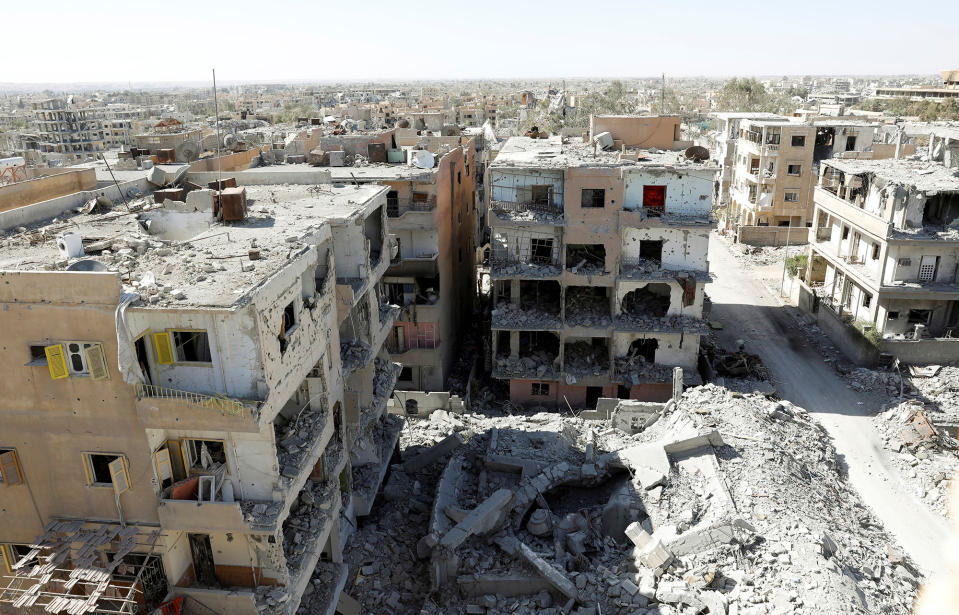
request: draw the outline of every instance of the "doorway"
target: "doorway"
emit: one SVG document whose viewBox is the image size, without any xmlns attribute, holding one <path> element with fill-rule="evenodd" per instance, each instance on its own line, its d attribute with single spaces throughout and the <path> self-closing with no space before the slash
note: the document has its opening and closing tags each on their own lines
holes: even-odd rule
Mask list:
<svg viewBox="0 0 959 615">
<path fill-rule="evenodd" d="M 586 386 L 586 396 L 585 403 L 587 408 L 591 409 L 595 409 L 598 400 L 602 395 L 602 387 L 596 386 Z"/>
<path fill-rule="evenodd" d="M 209 535 L 201 534 L 188 534 L 196 581 L 199 586 L 210 587 L 220 587 L 219 580 L 216 575 L 211 543 Z"/>
<path fill-rule="evenodd" d="M 152 385 L 153 383 L 148 357 L 149 355 L 146 347 L 145 336 L 141 336 L 140 338 L 136 339 L 134 343 L 138 364 L 143 375 L 146 384 Z"/>
</svg>

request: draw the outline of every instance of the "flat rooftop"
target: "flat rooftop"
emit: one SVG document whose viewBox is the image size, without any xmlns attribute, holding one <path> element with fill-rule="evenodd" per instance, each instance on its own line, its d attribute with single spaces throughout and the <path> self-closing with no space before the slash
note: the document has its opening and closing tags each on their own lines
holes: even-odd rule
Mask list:
<svg viewBox="0 0 959 615">
<path fill-rule="evenodd" d="M 354 178 L 361 182 L 403 180 L 411 181 L 432 182 L 436 169 L 422 169 L 404 164 L 387 164 L 376 163 L 359 166 L 325 167 L 316 167 L 306 163 L 297 163 L 293 164 L 280 164 L 253 168 L 229 173 L 230 176 L 240 177 L 272 177 L 276 183 L 284 183 L 283 174 L 291 175 L 304 172 L 317 173 L 328 170 L 335 182 L 351 182 Z"/>
<path fill-rule="evenodd" d="M 608 150 L 594 149 L 593 144 L 571 137 L 565 144 L 560 136 L 554 136 L 547 139 L 535 139 L 528 137 L 511 137 L 503 144 L 490 168 L 499 168 L 521 167 L 543 169 L 562 169 L 572 167 L 606 166 L 629 167 L 650 167 L 654 168 L 673 167 L 688 169 L 719 170 L 718 166 L 709 161 L 701 162 L 694 162 L 686 158 L 683 151 L 648 150 L 633 148 L 626 148 L 627 153 L 635 153 L 639 155 L 640 160 L 620 159 L 621 149 Z"/>
<path fill-rule="evenodd" d="M 924 161 L 903 159 L 862 160 L 854 159 L 825 159 L 822 163 L 845 173 L 855 175 L 872 174 L 890 183 L 914 187 L 921 192 L 959 191 L 959 169 L 947 168 L 942 164 Z"/>
<path fill-rule="evenodd" d="M 787 120 L 788 118 L 779 114 L 768 112 L 716 112 L 711 114 L 713 116 L 719 119 L 745 119 L 768 120 Z"/>
<path fill-rule="evenodd" d="M 0 239 L 0 270 L 39 271 L 62 271 L 80 261 L 94 260 L 109 270 L 120 273 L 125 292 L 138 292 L 142 299 L 134 305 L 165 307 L 229 307 L 246 301 L 252 291 L 289 263 L 291 258 L 308 248 L 307 236 L 326 232 L 323 227 L 363 217 L 373 205 L 373 199 L 387 188 L 377 185 L 335 187 L 327 184 L 318 186 L 298 185 L 246 186 L 248 215 L 244 221 L 226 223 L 215 221 L 210 212 L 183 213 L 141 200 L 142 210 L 130 212 L 120 204 L 105 213 L 75 213 L 33 225 Z M 57 233 L 76 232 L 82 237 L 86 256 L 67 260 L 60 255 L 56 242 Z M 169 233 L 149 233 L 142 222 L 150 218 L 153 229 L 158 225 L 177 228 L 176 239 Z M 249 250 L 255 247 L 260 251 L 260 259 L 249 260 Z"/>
</svg>

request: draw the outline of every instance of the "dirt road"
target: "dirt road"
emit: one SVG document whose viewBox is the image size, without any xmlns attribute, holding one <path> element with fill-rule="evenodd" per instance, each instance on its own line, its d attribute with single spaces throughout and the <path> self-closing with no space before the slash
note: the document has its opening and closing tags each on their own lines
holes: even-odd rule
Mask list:
<svg viewBox="0 0 959 615">
<path fill-rule="evenodd" d="M 946 570 L 944 547 L 947 542 L 948 530 L 945 522 L 914 497 L 903 483 L 904 479 L 889 459 L 870 420 L 876 409 L 868 396 L 860 395 L 849 389 L 798 328 L 799 324 L 786 310 L 775 295 L 742 269 L 723 242 L 713 235 L 710 240 L 709 252 L 710 268 L 716 279 L 705 287 L 713 303 L 711 318 L 724 324 L 720 338 L 728 348 L 738 339 L 745 339 L 747 351 L 760 355 L 769 369 L 780 396 L 807 409 L 825 428 L 846 465 L 851 484 L 920 567 L 931 573 Z"/>
</svg>

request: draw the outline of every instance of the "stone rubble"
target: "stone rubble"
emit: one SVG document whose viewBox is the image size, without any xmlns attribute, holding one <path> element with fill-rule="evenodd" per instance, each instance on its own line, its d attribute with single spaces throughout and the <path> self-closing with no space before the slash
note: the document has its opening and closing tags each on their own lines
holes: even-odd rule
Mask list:
<svg viewBox="0 0 959 615">
<path fill-rule="evenodd" d="M 409 460 L 456 434 L 463 443 L 445 450 L 426 466 L 393 466 L 380 504 L 358 529 L 347 552 L 353 586 L 346 590 L 363 604 L 364 612 L 406 614 L 632 614 L 907 613 L 922 577 L 845 482 L 835 450 L 804 410 L 786 402 L 709 385 L 687 390 L 678 404 L 668 404 L 659 420 L 632 436 L 604 422 L 537 412 L 508 416 L 435 414 L 423 419 L 410 419 L 400 438 L 403 457 Z"/>
</svg>

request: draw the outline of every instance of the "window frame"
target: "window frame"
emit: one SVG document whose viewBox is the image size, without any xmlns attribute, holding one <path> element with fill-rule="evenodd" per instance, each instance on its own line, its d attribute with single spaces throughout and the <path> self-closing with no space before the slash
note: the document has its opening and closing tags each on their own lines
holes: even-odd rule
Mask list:
<svg viewBox="0 0 959 615">
<path fill-rule="evenodd" d="M 791 147 L 806 147 L 806 135 L 791 135 L 790 144 Z M 796 143 L 798 139 L 799 143 Z"/>
<path fill-rule="evenodd" d="M 13 547 L 26 547 L 31 550 L 34 548 L 29 545 L 24 543 L 0 543 L 0 559 L 2 559 L 4 565 L 4 569 L 7 574 L 15 574 L 13 566 L 20 560 L 12 550 Z M 39 564 L 39 555 L 34 558 L 36 560 L 36 564 Z M 25 566 L 29 566 L 32 562 L 28 562 Z"/>
<path fill-rule="evenodd" d="M 784 190 L 783 199 L 783 203 L 798 203 L 800 191 L 787 189 L 788 190 Z M 787 197 L 794 196 L 795 198 L 791 199 Z"/>
<path fill-rule="evenodd" d="M 23 469 L 17 449 L 12 447 L 0 447 L 0 455 L 12 454 L 12 464 L 17 473 L 17 482 L 11 482 L 8 477 L 8 473 L 4 472 L 5 465 L 0 462 L 0 485 L 7 487 L 11 487 L 25 484 Z"/>
<path fill-rule="evenodd" d="M 212 347 L 208 330 L 204 329 L 186 328 L 168 328 L 163 331 L 169 336 L 171 351 L 173 360 L 172 365 L 196 366 L 209 367 L 213 367 Z M 175 336 L 176 333 L 204 333 L 207 337 L 207 345 L 210 352 L 210 362 L 198 361 L 189 361 L 181 360 Z"/>
<path fill-rule="evenodd" d="M 531 397 L 550 397 L 550 383 L 538 382 L 532 382 L 530 391 Z"/>
<path fill-rule="evenodd" d="M 786 171 L 788 176 L 795 176 L 797 177 L 802 175 L 802 163 L 787 163 L 787 167 Z M 790 171 L 792 167 L 797 167 L 798 171 L 794 173 Z"/>
<path fill-rule="evenodd" d="M 606 188 L 581 188 L 581 199 L 580 206 L 584 209 L 603 209 L 606 205 Z M 595 204 L 596 200 L 596 193 L 598 192 L 602 195 L 601 204 L 597 205 Z M 587 192 L 590 193 L 591 199 L 587 201 L 586 196 Z"/>
<path fill-rule="evenodd" d="M 109 483 L 97 482 L 96 479 L 95 471 L 92 465 L 92 456 L 97 455 L 97 456 L 114 457 L 108 464 L 118 459 L 123 459 L 127 475 L 128 490 L 130 488 L 129 473 L 129 463 L 124 453 L 105 451 L 83 451 L 81 454 L 86 480 L 86 486 L 93 488 L 106 488 L 115 489 L 112 475 Z"/>
<path fill-rule="evenodd" d="M 231 475 L 231 469 L 228 451 L 227 443 L 226 439 L 193 437 L 181 437 L 179 440 L 181 459 L 186 477 L 210 475 L 206 472 L 196 473 L 193 472 L 194 465 L 189 464 L 188 456 L 196 455 L 196 461 L 199 462 L 200 454 L 198 450 L 193 453 L 189 449 L 193 448 L 187 443 L 194 442 L 214 442 L 219 443 L 223 446 L 224 463 L 226 470 L 225 475 Z"/>
</svg>

